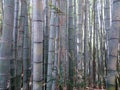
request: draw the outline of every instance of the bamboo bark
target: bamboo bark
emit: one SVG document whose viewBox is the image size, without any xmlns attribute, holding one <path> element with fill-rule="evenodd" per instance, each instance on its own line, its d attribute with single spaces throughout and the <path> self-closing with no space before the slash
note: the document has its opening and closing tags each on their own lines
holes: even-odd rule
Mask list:
<svg viewBox="0 0 120 90">
<path fill-rule="evenodd" d="M 18 19 L 19 5 L 19 1 L 18 0 L 14 0 L 15 7 L 14 10 L 14 20 L 13 33 L 13 60 L 11 62 L 11 90 L 14 90 L 15 89 L 16 77 L 16 66 L 17 52 L 17 40 L 18 26 Z"/>
<path fill-rule="evenodd" d="M 32 21 L 33 25 L 32 30 L 33 28 L 32 32 L 33 30 L 32 35 L 33 33 L 32 37 L 33 35 L 33 70 L 32 68 L 33 72 L 32 70 L 33 74 L 33 82 L 32 80 L 33 84 L 33 90 L 43 90 L 43 79 L 44 81 L 43 76 L 43 14 L 42 16 L 43 11 L 43 7 L 42 3 L 43 4 L 42 0 L 34 0 L 32 1 L 33 9 L 33 14 L 32 12 L 33 16 L 32 14 L 33 19 Z"/>
<path fill-rule="evenodd" d="M 53 64 L 52 63 L 54 60 L 54 39 L 55 33 L 54 28 L 55 22 L 54 24 L 55 20 L 55 11 L 54 7 L 56 6 L 56 0 L 52 0 L 52 1 L 51 5 L 52 3 L 51 7 L 51 11 L 50 22 L 50 26 L 49 39 L 48 53 L 48 58 L 47 71 L 47 85 L 46 89 L 48 90 L 52 90 L 51 85 L 52 87 L 52 68 Z"/>
<path fill-rule="evenodd" d="M 8 87 L 10 84 L 10 61 L 13 60 L 12 51 L 12 41 L 13 35 L 12 37 L 13 32 L 13 28 L 14 22 L 13 24 L 14 20 L 13 22 L 14 18 L 13 20 L 14 16 L 14 0 L 4 0 L 3 7 L 4 5 L 3 10 L 4 8 L 3 17 L 3 31 L 0 44 L 1 44 L 0 47 L 0 90 L 8 90 L 6 89 L 10 87 Z"/>
<path fill-rule="evenodd" d="M 18 31 L 18 36 L 17 40 L 18 38 L 17 47 L 17 54 L 16 67 L 17 65 L 16 70 L 16 88 L 15 86 L 16 90 L 19 90 L 21 88 L 22 80 L 22 74 L 23 60 L 23 39 L 24 31 L 25 17 L 25 11 L 26 1 L 25 0 L 21 0 L 21 4 L 20 8 L 21 6 L 20 17 L 19 25 L 20 27 Z"/>
<path fill-rule="evenodd" d="M 113 4 L 112 15 L 112 26 L 109 32 L 109 36 L 108 40 L 109 40 L 108 44 L 109 48 L 109 59 L 107 65 L 107 74 L 108 72 L 107 79 L 107 90 L 118 90 L 118 88 L 116 86 L 115 79 L 116 81 L 117 73 L 117 66 L 116 68 L 117 64 L 117 60 L 118 56 L 117 58 L 118 52 L 118 48 L 119 38 L 120 24 L 119 26 L 120 20 L 120 12 L 117 11 L 120 11 L 120 0 L 113 0 Z"/>
</svg>

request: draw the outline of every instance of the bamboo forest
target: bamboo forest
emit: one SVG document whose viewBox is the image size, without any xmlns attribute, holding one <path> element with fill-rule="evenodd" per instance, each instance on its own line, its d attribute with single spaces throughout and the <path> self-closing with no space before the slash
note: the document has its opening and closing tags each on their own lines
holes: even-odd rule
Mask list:
<svg viewBox="0 0 120 90">
<path fill-rule="evenodd" d="M 0 0 L 0 90 L 120 90 L 120 0 Z"/>
</svg>

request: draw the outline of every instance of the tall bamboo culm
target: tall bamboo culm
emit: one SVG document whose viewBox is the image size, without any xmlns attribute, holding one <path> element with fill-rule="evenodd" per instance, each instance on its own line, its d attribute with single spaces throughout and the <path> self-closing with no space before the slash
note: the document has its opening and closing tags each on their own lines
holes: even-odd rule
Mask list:
<svg viewBox="0 0 120 90">
<path fill-rule="evenodd" d="M 32 17 L 33 18 L 32 22 L 33 28 L 32 26 L 33 31 L 32 29 L 33 42 L 32 40 L 33 44 L 32 46 L 33 48 L 33 63 L 32 61 L 33 65 L 32 67 L 33 72 L 32 70 L 33 74 L 33 85 L 32 89 L 35 90 L 43 90 L 43 79 L 44 81 L 43 76 L 43 8 L 42 4 L 43 4 L 42 0 L 32 0 L 33 7 L 33 11 L 31 12 L 33 12 Z"/>
<path fill-rule="evenodd" d="M 14 20 L 13 22 L 14 18 L 14 0 L 4 0 L 3 7 L 4 10 L 3 15 L 3 22 L 4 20 L 3 24 L 2 28 L 3 27 L 2 35 L 0 43 L 0 90 L 8 90 L 6 89 L 10 87 L 8 87 L 10 84 L 10 77 L 11 79 L 10 74 L 10 61 L 13 60 L 13 56 L 11 52 L 12 52 L 12 41 L 13 35 L 12 37 L 13 33 L 13 28 L 14 22 L 13 24 Z"/>
</svg>

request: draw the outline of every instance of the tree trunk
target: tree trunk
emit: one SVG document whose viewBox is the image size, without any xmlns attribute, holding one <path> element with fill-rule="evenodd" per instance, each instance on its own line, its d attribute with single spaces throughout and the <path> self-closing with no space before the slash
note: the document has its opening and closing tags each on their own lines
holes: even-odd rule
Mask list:
<svg viewBox="0 0 120 90">
<path fill-rule="evenodd" d="M 97 0 L 92 0 L 94 1 L 93 4 L 94 11 L 93 9 L 94 15 L 94 26 L 93 39 L 93 84 L 95 88 L 96 75 L 96 59 L 95 61 L 96 52 L 95 39 L 96 41 L 95 37 L 96 39 L 96 34 L 95 25 L 96 21 L 95 20 L 96 15 L 95 12 L 95 1 Z"/>
<path fill-rule="evenodd" d="M 8 87 L 10 84 L 10 61 L 13 60 L 12 47 L 12 41 L 13 35 L 12 37 L 13 31 L 13 26 L 14 22 L 13 24 L 14 20 L 13 22 L 14 14 L 14 0 L 4 0 L 4 6 L 3 10 L 4 8 L 3 17 L 3 31 L 1 40 L 0 51 L 0 89 L 3 90 L 8 90 L 6 89 L 10 87 Z"/>
<path fill-rule="evenodd" d="M 70 85 L 69 83 L 68 89 L 71 90 L 73 89 L 73 79 L 74 71 L 73 73 L 74 68 L 73 63 L 74 65 L 74 58 L 75 60 L 74 55 L 74 33 L 73 20 L 73 14 L 72 16 L 73 12 L 73 0 L 70 0 L 68 1 L 69 5 L 69 17 L 68 30 L 68 48 L 69 48 L 68 52 L 69 60 L 69 79 Z"/>
<path fill-rule="evenodd" d="M 42 0 L 34 0 L 32 1 L 33 5 L 33 17 L 32 15 L 33 19 L 33 26 L 32 30 L 33 28 L 32 32 L 33 30 L 32 35 L 33 33 L 32 37 L 33 35 L 33 72 L 32 70 L 33 74 L 33 90 L 43 90 L 43 14 L 42 16 L 43 11 L 43 7 L 42 3 L 43 4 Z"/>
<path fill-rule="evenodd" d="M 112 26 L 109 32 L 109 36 L 108 40 L 109 40 L 108 44 L 109 48 L 109 59 L 107 65 L 107 75 L 108 73 L 107 78 L 107 90 L 117 90 L 119 89 L 115 87 L 117 86 L 115 82 L 117 75 L 117 60 L 118 56 L 117 58 L 118 52 L 118 48 L 119 38 L 120 24 L 119 26 L 120 22 L 120 12 L 117 11 L 120 11 L 120 0 L 113 0 L 113 4 L 112 17 Z"/>
<path fill-rule="evenodd" d="M 88 5 L 89 1 L 87 0 L 85 0 L 85 17 L 84 30 L 84 80 L 86 84 L 86 78 L 88 75 Z"/>
<path fill-rule="evenodd" d="M 15 7 L 14 10 L 14 20 L 13 33 L 13 60 L 11 62 L 11 72 L 10 70 L 11 74 L 11 90 L 14 90 L 15 89 L 15 85 L 16 81 L 15 83 L 16 79 L 16 66 L 17 52 L 17 40 L 18 26 L 18 19 L 19 5 L 19 1 L 18 0 L 14 0 Z"/>
<path fill-rule="evenodd" d="M 54 39 L 55 31 L 54 27 L 55 23 L 54 24 L 55 20 L 55 9 L 54 9 L 56 6 L 56 0 L 52 0 L 51 10 L 50 23 L 50 27 L 49 36 L 49 40 L 48 53 L 48 58 L 47 71 L 47 90 L 51 90 L 52 82 L 52 67 L 53 63 L 52 63 L 54 60 L 54 48 L 55 50 L 54 45 Z"/>
<path fill-rule="evenodd" d="M 17 49 L 17 54 L 16 67 L 17 65 L 16 70 L 16 90 L 20 90 L 22 83 L 22 77 L 21 79 L 22 74 L 23 60 L 23 37 L 24 31 L 25 17 L 25 11 L 26 1 L 25 0 L 21 0 L 21 7 L 20 18 L 19 25 L 20 27 L 18 32 L 18 36 Z"/>
<path fill-rule="evenodd" d="M 58 67 L 58 51 L 59 37 L 59 16 L 57 14 L 56 18 L 55 22 L 56 20 L 56 29 L 55 27 L 56 31 L 55 35 L 56 33 L 55 40 L 55 56 L 53 68 L 52 75 L 53 80 L 52 85 L 52 90 L 56 90 L 56 86 L 57 76 L 58 71 L 57 73 Z M 58 3 L 57 2 L 57 4 L 58 4 Z"/>
<path fill-rule="evenodd" d="M 25 12 L 25 19 L 24 30 L 24 34 L 23 47 L 23 90 L 28 90 L 29 82 L 29 65 L 30 59 L 29 56 L 30 58 L 29 49 L 29 36 L 28 32 L 29 34 L 28 27 L 28 11 L 26 10 L 28 10 L 27 6 L 27 2 L 26 1 Z"/>
<path fill-rule="evenodd" d="M 44 3 L 45 3 L 45 7 L 44 18 L 44 81 L 46 84 L 47 81 L 47 76 L 46 78 L 47 73 L 47 69 L 48 55 L 48 38 L 49 32 L 48 34 L 49 29 L 48 31 L 49 28 L 48 23 L 49 25 L 48 21 L 49 17 L 48 19 L 48 8 L 49 10 L 48 4 L 48 0 L 45 0 Z M 46 85 L 44 87 L 45 90 L 46 86 Z"/>
</svg>

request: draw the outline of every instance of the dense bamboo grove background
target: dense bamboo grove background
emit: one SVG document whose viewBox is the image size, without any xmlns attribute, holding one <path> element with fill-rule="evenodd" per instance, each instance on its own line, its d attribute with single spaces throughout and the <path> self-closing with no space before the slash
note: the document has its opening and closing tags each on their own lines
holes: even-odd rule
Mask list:
<svg viewBox="0 0 120 90">
<path fill-rule="evenodd" d="M 120 82 L 120 0 L 0 0 L 0 90 L 119 90 Z"/>
</svg>

